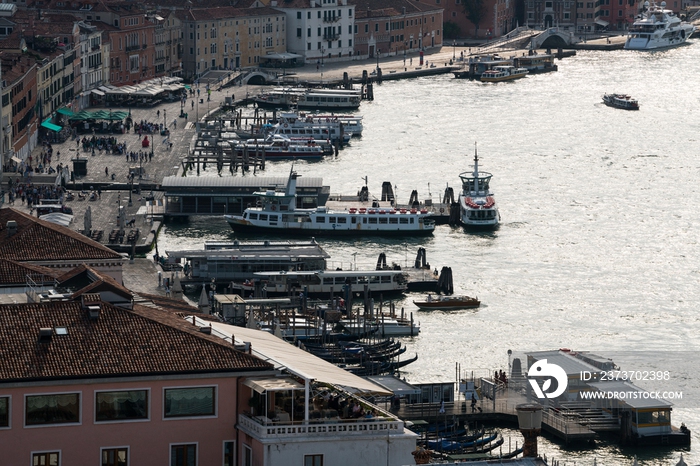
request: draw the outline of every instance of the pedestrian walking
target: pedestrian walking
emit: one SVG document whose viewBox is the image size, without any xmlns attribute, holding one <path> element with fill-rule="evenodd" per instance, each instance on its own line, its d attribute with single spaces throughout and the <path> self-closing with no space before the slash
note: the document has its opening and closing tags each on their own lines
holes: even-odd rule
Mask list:
<svg viewBox="0 0 700 466">
<path fill-rule="evenodd" d="M 174 119 L 172 125 L 175 129 L 177 126 L 176 127 L 177 121 L 177 119 Z"/>
<path fill-rule="evenodd" d="M 105 167 L 105 174 L 108 178 L 109 174 L 108 167 Z"/>
</svg>

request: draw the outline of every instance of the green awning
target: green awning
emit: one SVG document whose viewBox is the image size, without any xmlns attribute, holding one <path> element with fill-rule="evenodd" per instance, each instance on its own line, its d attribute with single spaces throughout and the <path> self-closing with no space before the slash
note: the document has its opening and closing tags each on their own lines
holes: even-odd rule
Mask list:
<svg viewBox="0 0 700 466">
<path fill-rule="evenodd" d="M 66 108 L 61 108 L 56 111 L 59 113 L 65 115 L 69 117 L 72 117 L 74 114 L 70 109 Z"/>
<path fill-rule="evenodd" d="M 52 118 L 50 117 L 41 123 L 41 126 L 48 129 L 56 132 L 60 132 L 62 129 L 62 127 L 51 123 L 48 121 Z"/>
<path fill-rule="evenodd" d="M 188 90 L 192 89 L 191 88 L 191 86 L 189 85 L 184 85 L 184 88 Z"/>
</svg>

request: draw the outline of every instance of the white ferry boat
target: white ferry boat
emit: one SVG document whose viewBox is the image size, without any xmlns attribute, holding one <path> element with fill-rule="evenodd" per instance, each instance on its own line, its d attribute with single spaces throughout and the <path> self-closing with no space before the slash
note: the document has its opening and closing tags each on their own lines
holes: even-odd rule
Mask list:
<svg viewBox="0 0 700 466">
<path fill-rule="evenodd" d="M 486 172 L 479 172 L 478 165 L 478 158 L 475 147 L 474 166 L 474 170 L 472 173 L 464 172 L 459 175 L 462 182 L 462 189 L 459 198 L 461 221 L 465 226 L 472 227 L 482 227 L 493 228 L 497 227 L 500 221 L 500 215 L 493 195 L 489 189 L 489 183 L 493 174 Z"/>
<path fill-rule="evenodd" d="M 337 141 L 344 143 L 349 142 L 352 135 L 349 131 L 346 131 L 344 125 L 339 121 L 327 121 L 319 122 L 316 120 L 308 121 L 307 117 L 302 117 L 295 113 L 281 113 L 278 119 L 278 123 L 274 127 L 272 132 L 289 138 L 312 138 L 319 142 L 329 142 L 334 143 Z"/>
<path fill-rule="evenodd" d="M 642 12 L 635 20 L 628 33 L 624 48 L 628 50 L 653 50 L 674 47 L 685 43 L 695 30 L 695 26 L 678 18 L 672 10 L 666 9 L 666 2 L 661 2 L 660 7 L 653 3 L 646 1 Z"/>
<path fill-rule="evenodd" d="M 326 89 L 320 88 L 316 89 L 304 88 L 274 88 L 276 89 L 260 94 L 253 100 L 259 107 L 274 108 L 297 106 L 299 108 L 336 110 L 345 109 L 356 109 L 360 106 L 361 100 L 361 91 L 356 89 Z"/>
<path fill-rule="evenodd" d="M 341 211 L 336 211 L 323 207 L 308 209 L 297 208 L 296 180 L 299 176 L 296 172 L 291 171 L 285 191 L 267 191 L 254 193 L 259 199 L 259 207 L 250 207 L 244 210 L 242 215 L 224 215 L 225 219 L 235 231 L 246 232 L 277 232 L 285 234 L 313 236 L 322 235 L 338 236 L 389 235 L 429 235 L 434 231 L 435 223 L 427 210 L 408 209 L 352 208 Z"/>
<path fill-rule="evenodd" d="M 503 65 L 499 66 L 495 66 L 493 69 L 482 72 L 480 80 L 483 82 L 498 82 L 515 80 L 524 77 L 528 74 L 528 70 L 525 68 L 517 68 L 511 65 Z"/>
<path fill-rule="evenodd" d="M 392 294 L 405 292 L 407 288 L 406 277 L 401 270 L 364 270 L 353 271 L 331 270 L 320 270 L 316 271 L 281 271 L 259 272 L 253 275 L 265 282 L 266 291 L 268 295 L 288 295 L 293 292 L 303 292 L 309 295 L 328 297 L 331 293 L 338 293 L 342 291 L 344 286 L 351 285 L 353 290 L 357 292 L 363 291 L 366 284 L 369 292 L 374 293 Z"/>
<path fill-rule="evenodd" d="M 326 154 L 324 148 L 313 139 L 304 141 L 298 140 L 293 140 L 276 135 L 272 137 L 264 140 L 248 140 L 245 142 L 240 142 L 230 141 L 229 143 L 236 154 L 240 155 L 247 151 L 249 154 L 258 153 L 263 153 L 269 160 L 292 159 L 319 160 Z"/>
<path fill-rule="evenodd" d="M 339 114 L 332 113 L 328 114 L 322 114 L 317 112 L 313 113 L 308 113 L 300 112 L 297 117 L 304 120 L 307 123 L 322 124 L 320 125 L 338 122 L 343 125 L 344 132 L 351 132 L 353 137 L 359 137 L 362 135 L 363 127 L 362 121 L 363 117 L 359 115 Z"/>
</svg>

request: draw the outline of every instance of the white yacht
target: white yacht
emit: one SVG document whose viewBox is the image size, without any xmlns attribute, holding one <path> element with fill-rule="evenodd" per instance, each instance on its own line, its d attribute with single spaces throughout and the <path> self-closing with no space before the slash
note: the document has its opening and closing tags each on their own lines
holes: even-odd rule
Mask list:
<svg viewBox="0 0 700 466">
<path fill-rule="evenodd" d="M 666 2 L 661 2 L 660 6 L 646 1 L 642 12 L 635 20 L 628 33 L 624 48 L 628 50 L 653 50 L 674 47 L 685 43 L 695 30 L 695 26 L 678 18 L 672 10 L 666 9 Z"/>
<path fill-rule="evenodd" d="M 478 158 L 475 147 L 474 168 L 473 172 L 464 172 L 459 175 L 462 182 L 462 189 L 459 198 L 461 221 L 465 226 L 472 227 L 482 227 L 493 228 L 497 227 L 500 221 L 500 215 L 493 195 L 489 189 L 489 183 L 493 174 L 486 172 L 479 172 L 478 165 Z"/>
<path fill-rule="evenodd" d="M 321 235 L 339 236 L 390 235 L 429 235 L 434 231 L 435 223 L 427 209 L 357 208 L 335 211 L 326 207 L 306 208 L 297 208 L 296 181 L 299 175 L 291 170 L 285 191 L 267 191 L 254 193 L 259 199 L 259 206 L 246 208 L 242 215 L 225 215 L 224 218 L 236 232 L 277 232 L 281 234 L 314 236 Z"/>
</svg>

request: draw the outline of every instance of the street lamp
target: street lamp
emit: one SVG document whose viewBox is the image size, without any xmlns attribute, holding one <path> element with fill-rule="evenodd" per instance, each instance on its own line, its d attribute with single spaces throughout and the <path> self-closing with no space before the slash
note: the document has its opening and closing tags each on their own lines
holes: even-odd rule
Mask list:
<svg viewBox="0 0 700 466">
<path fill-rule="evenodd" d="M 406 61 L 406 54 L 407 42 L 404 42 L 403 59 L 404 65 L 405 67 Z"/>
<path fill-rule="evenodd" d="M 377 49 L 377 74 L 379 71 L 379 62 L 381 50 L 379 49 Z"/>
<path fill-rule="evenodd" d="M 453 61 L 457 60 L 456 59 L 456 40 L 453 40 Z"/>
<path fill-rule="evenodd" d="M 321 83 L 323 80 L 324 60 L 325 50 L 325 48 L 322 47 L 321 50 L 321 60 L 320 69 Z"/>
</svg>

